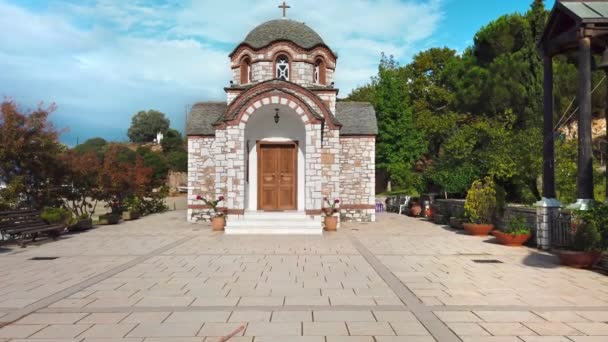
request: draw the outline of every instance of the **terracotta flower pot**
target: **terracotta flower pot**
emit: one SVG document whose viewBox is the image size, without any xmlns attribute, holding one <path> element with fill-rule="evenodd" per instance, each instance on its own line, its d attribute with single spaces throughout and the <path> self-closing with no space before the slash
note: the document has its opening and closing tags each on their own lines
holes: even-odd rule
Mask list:
<svg viewBox="0 0 608 342">
<path fill-rule="evenodd" d="M 422 207 L 418 204 L 415 204 L 410 208 L 410 212 L 411 216 L 416 217 L 420 216 L 420 215 L 422 211 Z"/>
<path fill-rule="evenodd" d="M 449 223 L 452 228 L 459 229 L 464 229 L 463 224 L 461 219 L 454 217 L 450 217 Z"/>
<path fill-rule="evenodd" d="M 325 230 L 330 231 L 335 231 L 337 230 L 338 218 L 334 216 L 326 216 L 324 220 L 325 226 Z"/>
<path fill-rule="evenodd" d="M 521 246 L 530 239 L 531 235 L 530 233 L 526 234 L 514 235 L 500 231 L 495 231 L 491 233 L 493 234 L 498 240 L 502 245 L 509 246 Z"/>
<path fill-rule="evenodd" d="M 591 268 L 598 262 L 601 257 L 602 253 L 600 252 L 581 252 L 561 250 L 557 252 L 559 258 L 562 265 L 576 268 Z"/>
<path fill-rule="evenodd" d="M 217 216 L 215 217 L 211 218 L 212 222 L 213 231 L 223 231 L 226 223 L 226 220 L 224 216 Z"/>
<path fill-rule="evenodd" d="M 476 224 L 466 223 L 468 224 L 464 224 L 464 228 L 470 235 L 477 236 L 487 236 L 494 229 L 494 225 L 488 224 Z"/>
<path fill-rule="evenodd" d="M 433 212 L 431 208 L 427 208 L 425 211 L 425 217 L 429 219 L 430 220 L 432 220 L 433 216 Z"/>
</svg>

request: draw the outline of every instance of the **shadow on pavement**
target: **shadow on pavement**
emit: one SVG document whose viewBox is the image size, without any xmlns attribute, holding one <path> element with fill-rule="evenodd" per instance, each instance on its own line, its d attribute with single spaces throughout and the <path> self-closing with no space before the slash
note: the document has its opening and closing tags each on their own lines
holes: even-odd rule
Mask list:
<svg viewBox="0 0 608 342">
<path fill-rule="evenodd" d="M 528 266 L 540 268 L 550 268 L 550 269 L 554 268 L 563 267 L 559 264 L 559 260 L 557 256 L 537 252 L 533 252 L 524 258 L 523 263 Z"/>
</svg>

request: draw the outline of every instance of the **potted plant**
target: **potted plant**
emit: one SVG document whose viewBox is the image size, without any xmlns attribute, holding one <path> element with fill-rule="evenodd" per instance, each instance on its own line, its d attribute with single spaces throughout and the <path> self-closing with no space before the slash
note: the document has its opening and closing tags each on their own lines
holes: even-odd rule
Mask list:
<svg viewBox="0 0 608 342">
<path fill-rule="evenodd" d="M 120 221 L 121 216 L 119 214 L 113 213 L 107 213 L 105 214 L 99 215 L 99 218 L 98 223 L 101 225 L 114 225 L 119 223 Z"/>
<path fill-rule="evenodd" d="M 602 253 L 606 248 L 608 235 L 608 205 L 600 203 L 596 203 L 590 210 L 584 211 L 578 211 L 574 214 L 573 221 L 572 242 L 570 250 L 558 250 L 557 253 L 561 263 L 564 265 L 577 268 L 590 268 L 594 266 L 601 257 Z"/>
<path fill-rule="evenodd" d="M 498 187 L 491 177 L 488 177 L 474 182 L 468 192 L 465 203 L 465 212 L 468 222 L 464 224 L 465 231 L 474 236 L 487 236 L 494 228 L 493 221 L 497 213 L 502 210 L 504 198 L 504 191 Z"/>
<path fill-rule="evenodd" d="M 196 200 L 202 200 L 205 204 L 210 206 L 213 210 L 215 215 L 211 219 L 212 223 L 212 227 L 214 231 L 223 231 L 225 227 L 226 221 L 225 215 L 222 211 L 218 209 L 218 204 L 224 200 L 224 196 L 219 196 L 217 200 L 211 201 L 206 199 L 199 195 Z"/>
<path fill-rule="evenodd" d="M 126 202 L 126 208 L 127 209 L 122 212 L 122 218 L 126 221 L 135 220 L 141 217 L 141 213 L 139 209 L 141 206 L 141 201 L 139 197 L 135 196 L 132 197 L 127 199 Z"/>
<path fill-rule="evenodd" d="M 62 208 L 50 207 L 46 207 L 41 211 L 40 217 L 48 224 L 58 224 L 63 225 L 66 227 L 71 223 L 72 219 L 72 213 L 66 209 Z"/>
<path fill-rule="evenodd" d="M 420 216 L 422 212 L 422 208 L 421 205 L 418 200 L 412 200 L 411 205 L 410 203 L 410 208 L 409 213 L 410 211 L 410 216 L 414 217 L 418 217 Z"/>
<path fill-rule="evenodd" d="M 459 229 L 461 230 L 464 229 L 463 222 L 465 220 L 465 216 L 464 212 L 459 215 L 460 216 L 454 217 L 450 217 L 449 223 L 452 228 Z"/>
<path fill-rule="evenodd" d="M 323 209 L 325 213 L 324 223 L 325 225 L 325 230 L 330 231 L 336 231 L 338 223 L 338 217 L 333 215 L 339 212 L 339 210 L 336 206 L 340 203 L 340 199 L 335 199 L 332 204 L 328 199 L 329 198 L 324 198 L 324 200 L 327 205 Z"/>
<path fill-rule="evenodd" d="M 92 228 L 92 220 L 88 214 L 84 213 L 72 220 L 72 221 L 68 228 L 69 231 L 80 231 L 90 229 Z"/>
<path fill-rule="evenodd" d="M 501 244 L 507 246 L 521 246 L 529 240 L 531 236 L 531 230 L 526 222 L 524 216 L 519 215 L 510 220 L 507 228 L 504 232 L 499 230 L 495 230 L 492 234 L 496 237 Z"/>
</svg>

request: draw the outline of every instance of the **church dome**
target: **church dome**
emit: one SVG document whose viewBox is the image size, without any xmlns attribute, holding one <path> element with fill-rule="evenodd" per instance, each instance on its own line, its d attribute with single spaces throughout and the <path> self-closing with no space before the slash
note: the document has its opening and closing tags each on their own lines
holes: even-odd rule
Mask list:
<svg viewBox="0 0 608 342">
<path fill-rule="evenodd" d="M 276 41 L 287 40 L 305 49 L 310 49 L 316 46 L 325 44 L 322 38 L 312 29 L 303 23 L 287 19 L 279 19 L 266 22 L 253 29 L 248 35 L 243 43 L 250 45 L 252 48 L 257 49 L 264 47 Z"/>
</svg>

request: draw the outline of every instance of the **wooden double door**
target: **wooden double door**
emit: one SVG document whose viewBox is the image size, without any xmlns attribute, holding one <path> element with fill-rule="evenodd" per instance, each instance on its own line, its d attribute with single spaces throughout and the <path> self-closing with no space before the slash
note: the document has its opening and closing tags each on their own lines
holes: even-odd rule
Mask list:
<svg viewBox="0 0 608 342">
<path fill-rule="evenodd" d="M 260 142 L 258 145 L 258 210 L 273 211 L 297 210 L 297 163 L 298 147 L 297 143 L 268 143 Z"/>
</svg>

